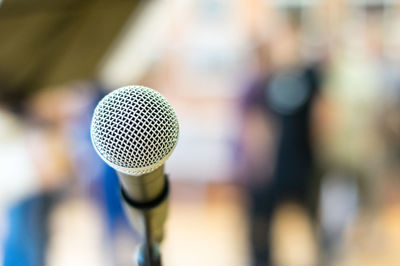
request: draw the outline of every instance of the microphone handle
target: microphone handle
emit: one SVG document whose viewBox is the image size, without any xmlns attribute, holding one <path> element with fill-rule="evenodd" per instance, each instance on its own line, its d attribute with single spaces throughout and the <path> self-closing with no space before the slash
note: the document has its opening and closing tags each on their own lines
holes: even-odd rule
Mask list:
<svg viewBox="0 0 400 266">
<path fill-rule="evenodd" d="M 129 198 L 137 202 L 142 203 L 147 203 L 152 201 L 156 199 L 162 192 L 165 187 L 164 168 L 164 164 L 155 170 L 149 173 L 138 176 L 133 176 L 118 172 L 119 179 L 122 186 L 122 188 Z"/>
<path fill-rule="evenodd" d="M 161 166 L 152 172 L 138 176 L 132 176 L 118 172 L 119 179 L 121 184 L 121 194 L 123 201 L 123 206 L 130 222 L 148 245 L 161 242 L 164 234 L 164 224 L 166 220 L 168 207 L 169 184 L 167 175 L 164 174 L 164 166 Z"/>
</svg>

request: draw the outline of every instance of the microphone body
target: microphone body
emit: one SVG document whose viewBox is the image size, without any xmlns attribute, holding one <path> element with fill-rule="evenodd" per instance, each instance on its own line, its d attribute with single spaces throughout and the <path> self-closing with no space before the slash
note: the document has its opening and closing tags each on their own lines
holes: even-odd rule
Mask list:
<svg viewBox="0 0 400 266">
<path fill-rule="evenodd" d="M 121 184 L 121 194 L 123 201 L 123 207 L 131 223 L 138 232 L 148 241 L 158 243 L 163 239 L 164 233 L 164 224 L 166 220 L 168 207 L 169 184 L 167 176 L 164 173 L 164 164 L 152 172 L 138 176 L 132 176 L 117 171 L 118 176 Z"/>
</svg>

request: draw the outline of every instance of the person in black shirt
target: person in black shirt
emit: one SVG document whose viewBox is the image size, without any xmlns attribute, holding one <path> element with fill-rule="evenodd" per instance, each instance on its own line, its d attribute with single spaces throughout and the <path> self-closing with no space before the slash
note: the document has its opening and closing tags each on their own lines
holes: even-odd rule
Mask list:
<svg viewBox="0 0 400 266">
<path fill-rule="evenodd" d="M 313 192 L 313 183 L 314 161 L 311 140 L 311 117 L 312 107 L 319 88 L 319 66 L 303 66 L 289 67 L 269 74 L 254 82 L 243 98 L 242 106 L 243 112 L 250 116 L 257 110 L 263 114 L 262 116 L 269 128 L 274 144 L 268 148 L 272 154 L 270 157 L 256 158 L 260 165 L 254 168 L 250 163 L 245 171 L 246 179 L 250 179 L 248 185 L 250 200 L 250 223 L 251 239 L 253 247 L 253 265 L 270 265 L 270 223 L 274 212 L 278 206 L 286 202 L 293 202 L 302 205 L 311 217 L 315 215 L 317 201 Z M 269 152 L 259 152 L 257 156 L 264 156 Z"/>
</svg>

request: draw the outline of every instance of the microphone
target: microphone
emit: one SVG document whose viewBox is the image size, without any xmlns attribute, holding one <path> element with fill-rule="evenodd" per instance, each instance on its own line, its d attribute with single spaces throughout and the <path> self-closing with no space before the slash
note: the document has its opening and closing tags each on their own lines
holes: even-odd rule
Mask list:
<svg viewBox="0 0 400 266">
<path fill-rule="evenodd" d="M 115 90 L 104 97 L 97 105 L 94 112 L 91 125 L 91 137 L 94 148 L 100 157 L 109 165 L 116 170 L 120 180 L 123 205 L 130 221 L 136 229 L 145 239 L 149 243 L 160 243 L 163 237 L 163 227 L 167 214 L 169 186 L 167 177 L 164 173 L 164 164 L 175 148 L 178 140 L 179 126 L 177 117 L 174 110 L 165 98 L 158 92 L 150 88 L 142 86 L 127 86 Z"/>
</svg>

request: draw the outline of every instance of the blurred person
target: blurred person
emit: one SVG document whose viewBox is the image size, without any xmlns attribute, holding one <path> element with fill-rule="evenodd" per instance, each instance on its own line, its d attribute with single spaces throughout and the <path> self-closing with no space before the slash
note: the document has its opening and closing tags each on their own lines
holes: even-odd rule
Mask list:
<svg viewBox="0 0 400 266">
<path fill-rule="evenodd" d="M 46 257 L 46 252 L 49 238 L 48 223 L 51 212 L 61 196 L 60 189 L 69 174 L 68 163 L 64 154 L 65 147 L 57 132 L 50 128 L 41 125 L 27 129 L 27 134 L 25 143 L 28 155 L 28 161 L 24 164 L 16 166 L 16 169 L 31 165 L 34 178 L 37 186 L 35 191 L 21 195 L 20 199 L 13 203 L 8 208 L 8 232 L 4 244 L 4 256 L 3 263 L 5 266 L 12 265 L 45 265 Z M 14 166 L 18 160 L 10 163 Z M 20 183 L 19 186 L 23 187 L 24 183 Z M 13 170 L 14 173 L 18 173 L 18 170 Z"/>
<path fill-rule="evenodd" d="M 32 104 L 35 113 L 39 116 L 55 122 L 69 148 L 64 151 L 70 162 L 74 178 L 73 183 L 70 189 L 72 193 L 69 200 L 65 202 L 66 205 L 77 206 L 84 206 L 86 201 L 86 208 L 98 208 L 105 222 L 99 224 L 106 226 L 104 234 L 107 240 L 105 246 L 110 252 L 106 253 L 114 265 L 128 264 L 131 260 L 131 253 L 126 252 L 129 248 L 134 249 L 134 244 L 137 236 L 130 227 L 123 211 L 120 196 L 120 191 L 118 179 L 116 172 L 99 158 L 92 147 L 90 135 L 90 126 L 92 114 L 97 103 L 105 94 L 105 88 L 96 83 L 87 81 L 80 81 L 49 89 L 36 96 Z M 70 204 L 73 199 L 80 199 L 81 204 Z"/>
<path fill-rule="evenodd" d="M 1 194 L 0 201 L 0 240 L 2 247 L 0 254 L 0 260 L 4 263 L 6 253 L 4 248 L 6 239 L 12 225 L 9 220 L 9 216 L 8 212 L 11 205 L 12 206 L 28 195 L 33 195 L 38 191 L 39 187 L 34 167 L 27 149 L 26 140 L 25 128 L 19 116 L 10 108 L 9 104 L 1 103 L 0 108 L 0 166 L 2 170 L 1 174 L 0 183 Z"/>
<path fill-rule="evenodd" d="M 384 57 L 383 11 L 380 4 L 358 8 L 351 13 L 364 12 L 365 16 L 361 18 L 356 16 L 345 18 L 347 28 L 339 28 L 342 33 L 341 46 L 337 45 L 332 53 L 328 66 L 326 83 L 316 106 L 317 127 L 316 128 L 318 160 L 323 165 L 327 172 L 322 181 L 321 200 L 321 229 L 323 245 L 328 259 L 337 256 L 346 231 L 361 212 L 376 212 L 379 185 L 382 181 L 378 171 L 384 164 L 385 150 L 383 144 L 383 136 L 380 132 L 382 112 L 391 100 L 396 83 L 395 72 L 391 60 Z"/>
<path fill-rule="evenodd" d="M 131 253 L 127 254 L 125 248 L 121 248 L 121 244 L 133 247 L 134 235 L 125 218 L 119 198 L 119 185 L 115 171 L 103 163 L 98 157 L 92 147 L 90 139 L 90 119 L 97 101 L 104 95 L 99 86 L 91 83 L 80 82 L 58 87 L 46 88 L 32 96 L 27 102 L 22 104 L 21 122 L 20 130 L 23 136 L 20 151 L 25 150 L 26 155 L 9 156 L 5 180 L 18 181 L 15 176 L 28 171 L 29 180 L 16 184 L 23 192 L 12 204 L 8 216 L 8 231 L 4 245 L 5 249 L 4 265 L 46 265 L 70 255 L 78 258 L 96 252 L 100 259 L 111 255 L 110 260 L 119 265 L 131 261 Z M 103 215 L 102 219 L 105 223 L 92 222 L 93 229 L 99 226 L 107 225 L 105 234 L 103 229 L 97 232 L 108 238 L 104 245 L 89 246 L 84 250 L 77 250 L 67 244 L 69 241 L 67 236 L 75 230 L 79 230 L 79 220 L 85 221 L 85 216 L 94 216 L 86 220 L 96 219 L 99 209 Z M 70 226 L 65 226 L 57 216 L 63 216 L 65 212 L 73 214 Z M 11 147 L 11 139 L 17 139 L 18 134 L 5 139 L 5 147 Z M 13 150 L 3 149 L 5 156 Z M 104 253 L 102 249 L 106 247 L 112 252 Z M 31 190 L 24 191 L 25 183 Z M 92 239 L 86 238 L 85 242 L 89 243 Z M 130 241 L 122 240 L 129 237 Z M 80 237 L 85 238 L 83 232 Z M 121 254 L 120 249 L 126 252 Z M 19 164 L 26 167 L 15 166 Z"/>
<path fill-rule="evenodd" d="M 259 265 L 264 265 L 269 259 L 269 245 L 268 236 L 270 215 L 272 206 L 271 180 L 271 173 L 273 165 L 274 133 L 273 121 L 265 109 L 263 101 L 263 80 L 252 83 L 243 98 L 242 107 L 243 114 L 241 128 L 240 143 L 237 151 L 239 163 L 237 164 L 240 181 L 244 183 L 249 193 L 249 226 L 252 261 L 254 266 Z"/>
<path fill-rule="evenodd" d="M 285 202 L 294 202 L 304 208 L 306 215 L 314 216 L 316 212 L 315 193 L 312 185 L 314 168 L 311 141 L 310 122 L 312 106 L 318 90 L 320 77 L 318 66 L 303 63 L 299 54 L 300 46 L 300 32 L 299 23 L 295 15 L 283 21 L 277 21 L 276 31 L 269 38 L 266 54 L 263 45 L 259 47 L 260 53 L 268 55 L 266 67 L 262 69 L 258 78 L 251 82 L 243 97 L 242 107 L 243 113 L 243 121 L 239 154 L 242 168 L 240 172 L 248 187 L 250 199 L 250 230 L 253 255 L 253 265 L 274 265 L 270 255 L 271 245 L 271 222 L 274 212 Z"/>
</svg>

